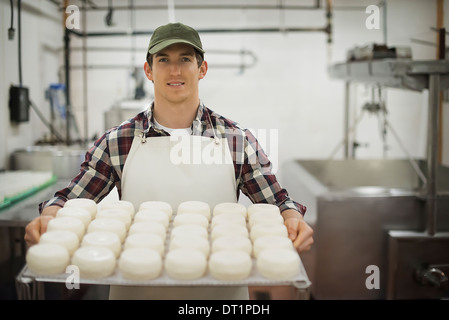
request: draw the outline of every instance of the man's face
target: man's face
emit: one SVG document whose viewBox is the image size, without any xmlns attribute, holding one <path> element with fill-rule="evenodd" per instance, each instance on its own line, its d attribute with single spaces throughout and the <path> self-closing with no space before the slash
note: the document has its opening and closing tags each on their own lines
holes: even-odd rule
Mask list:
<svg viewBox="0 0 449 320">
<path fill-rule="evenodd" d="M 186 101 L 190 99 L 198 99 L 199 80 L 203 78 L 207 71 L 207 64 L 205 61 L 199 68 L 193 47 L 187 44 L 174 44 L 153 55 L 153 64 L 151 70 L 147 62 L 145 65 L 145 72 L 148 79 L 154 82 L 155 97 L 173 103 L 178 103 Z"/>
</svg>

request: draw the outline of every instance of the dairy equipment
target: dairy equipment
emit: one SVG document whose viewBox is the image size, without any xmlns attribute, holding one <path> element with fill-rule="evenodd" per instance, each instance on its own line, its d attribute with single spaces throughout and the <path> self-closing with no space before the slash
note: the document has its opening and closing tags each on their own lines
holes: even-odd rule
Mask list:
<svg viewBox="0 0 449 320">
<path fill-rule="evenodd" d="M 434 299 L 449 297 L 449 285 L 447 276 L 449 272 L 449 169 L 438 163 L 438 120 L 439 92 L 449 87 L 449 61 L 420 61 L 387 59 L 375 61 L 342 63 L 330 67 L 329 72 L 332 77 L 345 80 L 347 84 L 352 81 L 416 91 L 428 90 L 428 122 L 427 159 L 371 160 L 350 159 L 348 151 L 344 160 L 297 160 L 287 164 L 284 169 L 284 184 L 293 198 L 298 199 L 309 208 L 305 218 L 315 229 L 315 243 L 312 251 L 301 255 L 312 284 L 311 295 L 318 299 Z M 347 137 L 348 127 L 344 133 L 347 152 L 350 141 Z M 426 176 L 425 183 L 419 176 L 420 171 Z M 378 283 L 374 286 L 369 282 L 377 277 Z M 418 163 L 419 171 L 410 164 Z M 346 85 L 346 97 L 350 86 Z"/>
<path fill-rule="evenodd" d="M 425 231 L 425 214 L 426 202 L 423 194 L 419 191 L 422 186 L 421 181 L 415 171 L 407 160 L 367 160 L 345 159 L 343 160 L 299 160 L 288 163 L 284 168 L 285 175 L 283 183 L 293 198 L 298 199 L 307 206 L 306 220 L 314 229 L 315 242 L 311 251 L 301 255 L 312 284 L 311 291 L 313 297 L 317 299 L 362 299 L 409 298 L 437 298 L 449 293 L 443 289 L 417 283 L 412 276 L 416 268 L 429 264 L 445 264 L 449 262 L 449 192 L 449 168 L 439 167 L 438 183 L 439 193 L 436 236 L 427 237 Z M 370 266 L 377 266 L 379 270 L 379 289 L 368 289 L 365 284 L 369 275 L 365 270 Z M 418 161 L 419 166 L 425 171 L 426 161 Z M 449 270 L 440 267 L 446 274 Z"/>
</svg>

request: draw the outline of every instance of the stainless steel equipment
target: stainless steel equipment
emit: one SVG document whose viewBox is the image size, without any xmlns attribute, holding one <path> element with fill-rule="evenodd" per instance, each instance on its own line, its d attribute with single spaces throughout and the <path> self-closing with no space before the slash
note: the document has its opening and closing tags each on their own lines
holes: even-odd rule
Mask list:
<svg viewBox="0 0 449 320">
<path fill-rule="evenodd" d="M 49 171 L 53 172 L 59 179 L 71 179 L 79 173 L 80 165 L 84 160 L 86 149 L 62 146 L 32 146 L 14 151 L 11 156 L 11 168 L 14 170 Z"/>
<path fill-rule="evenodd" d="M 132 100 L 128 101 L 121 101 L 114 105 L 109 110 L 104 113 L 104 124 L 105 130 L 107 130 L 114 126 L 120 125 L 123 122 L 135 116 L 142 111 L 148 106 L 149 102 L 142 100 Z"/>
<path fill-rule="evenodd" d="M 301 256 L 312 284 L 311 289 L 312 297 L 318 299 L 354 299 L 437 298 L 448 297 L 449 293 L 442 284 L 440 288 L 417 281 L 414 274 L 420 268 L 427 265 L 443 265 L 449 263 L 449 233 L 445 232 L 449 230 L 449 168 L 439 166 L 436 182 L 438 193 L 435 236 L 428 236 L 426 232 L 426 198 L 418 175 L 408 160 L 347 160 L 299 160 L 288 163 L 284 169 L 283 183 L 293 198 L 299 200 L 307 206 L 308 210 L 305 217 L 315 230 L 313 249 Z M 366 284 L 370 275 L 367 271 L 368 266 L 377 266 L 379 271 L 379 289 L 369 289 Z M 417 161 L 426 174 L 426 161 Z"/>
<path fill-rule="evenodd" d="M 312 283 L 312 295 L 319 299 L 448 298 L 447 278 L 449 259 L 449 170 L 438 163 L 440 90 L 449 88 L 449 62 L 442 60 L 420 61 L 389 59 L 360 62 L 340 63 L 329 67 L 329 76 L 345 81 L 345 107 L 344 160 L 293 161 L 285 167 L 285 185 L 294 198 L 299 200 L 309 207 L 306 218 L 315 230 L 315 245 L 311 252 L 301 255 Z M 415 159 L 399 160 L 355 160 L 350 158 L 349 109 L 350 82 L 361 82 L 378 86 L 428 92 L 427 158 L 419 162 L 417 171 Z"/>
</svg>

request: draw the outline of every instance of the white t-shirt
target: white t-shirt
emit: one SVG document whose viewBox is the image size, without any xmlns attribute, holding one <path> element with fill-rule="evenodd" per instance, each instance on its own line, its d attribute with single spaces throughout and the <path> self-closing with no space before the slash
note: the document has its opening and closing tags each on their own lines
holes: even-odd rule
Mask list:
<svg viewBox="0 0 449 320">
<path fill-rule="evenodd" d="M 190 127 L 188 128 L 175 129 L 166 127 L 157 122 L 156 118 L 155 120 L 154 118 L 154 123 L 157 128 L 165 131 L 171 135 L 190 135 L 192 134 L 192 130 Z"/>
</svg>

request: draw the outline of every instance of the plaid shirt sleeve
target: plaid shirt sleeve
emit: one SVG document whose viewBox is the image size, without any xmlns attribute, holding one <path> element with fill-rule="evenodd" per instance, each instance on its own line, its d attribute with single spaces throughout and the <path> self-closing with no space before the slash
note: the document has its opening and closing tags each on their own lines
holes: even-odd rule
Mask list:
<svg viewBox="0 0 449 320">
<path fill-rule="evenodd" d="M 69 199 L 76 198 L 87 198 L 98 202 L 110 192 L 114 186 L 114 176 L 112 173 L 112 167 L 109 155 L 107 134 L 104 134 L 86 153 L 85 160 L 81 165 L 80 172 L 69 184 L 67 187 L 55 193 L 55 197 L 47 202 L 41 203 L 39 207 L 40 212 L 45 207 L 51 205 L 55 205 L 63 207 L 65 202 Z"/>
<path fill-rule="evenodd" d="M 304 215 L 306 211 L 306 207 L 291 199 L 286 189 L 282 188 L 276 177 L 272 172 L 272 165 L 266 154 L 257 140 L 251 132 L 245 129 L 244 150 L 245 158 L 241 166 L 241 171 L 239 185 L 243 193 L 250 198 L 253 203 L 268 203 L 277 205 L 281 212 L 288 209 L 293 209 Z"/>
</svg>

